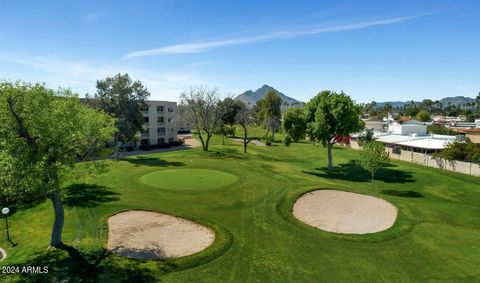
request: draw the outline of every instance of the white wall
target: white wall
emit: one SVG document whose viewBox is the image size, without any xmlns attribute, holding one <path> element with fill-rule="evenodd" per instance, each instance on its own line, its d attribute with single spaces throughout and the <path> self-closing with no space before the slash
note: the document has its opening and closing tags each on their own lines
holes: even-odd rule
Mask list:
<svg viewBox="0 0 480 283">
<path fill-rule="evenodd" d="M 365 123 L 365 128 L 368 129 L 373 129 L 382 130 L 384 126 L 383 123 L 383 121 L 372 121 L 366 120 Z"/>
<path fill-rule="evenodd" d="M 393 154 L 392 148 L 386 147 L 385 149 L 389 154 L 391 159 L 396 160 L 400 160 L 414 163 L 434 168 L 466 174 L 476 176 L 480 176 L 480 165 L 468 162 L 456 161 L 452 164 L 449 162 L 442 159 L 436 160 L 430 155 L 405 150 L 401 150 L 399 154 Z M 361 148 L 356 141 L 351 141 L 351 148 L 355 149 L 359 149 Z"/>
<path fill-rule="evenodd" d="M 427 133 L 427 126 L 422 124 L 423 125 L 411 124 L 392 124 L 394 125 L 389 125 L 389 129 L 393 134 L 408 135 L 415 133 L 419 135 L 426 135 Z"/>
</svg>

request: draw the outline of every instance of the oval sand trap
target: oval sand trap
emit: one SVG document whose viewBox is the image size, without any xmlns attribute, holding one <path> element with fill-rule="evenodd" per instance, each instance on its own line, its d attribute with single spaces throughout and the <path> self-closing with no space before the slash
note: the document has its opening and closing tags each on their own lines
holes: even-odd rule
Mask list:
<svg viewBox="0 0 480 283">
<path fill-rule="evenodd" d="M 5 250 L 1 248 L 0 249 L 0 261 L 4 260 L 6 258 L 7 254 Z"/>
<path fill-rule="evenodd" d="M 229 185 L 237 181 L 238 177 L 232 174 L 217 170 L 199 169 L 174 169 L 168 170 L 155 171 L 144 175 L 139 179 L 144 183 L 153 186 L 172 189 L 206 190 L 218 188 Z"/>
<path fill-rule="evenodd" d="M 390 228 L 395 222 L 397 215 L 397 208 L 390 203 L 382 199 L 370 196 L 355 193 L 333 190 L 316 190 L 300 197 L 295 203 L 293 209 L 294 216 L 301 221 L 307 224 L 326 231 L 351 234 L 362 234 L 378 232 Z"/>
<path fill-rule="evenodd" d="M 145 211 L 129 211 L 116 214 L 108 219 L 109 232 L 108 237 L 108 249 L 117 254 L 131 258 L 144 259 L 158 259 L 175 258 L 190 255 L 201 251 L 207 248 L 214 242 L 215 234 L 212 230 L 196 223 L 184 219 L 161 213 Z"/>
</svg>

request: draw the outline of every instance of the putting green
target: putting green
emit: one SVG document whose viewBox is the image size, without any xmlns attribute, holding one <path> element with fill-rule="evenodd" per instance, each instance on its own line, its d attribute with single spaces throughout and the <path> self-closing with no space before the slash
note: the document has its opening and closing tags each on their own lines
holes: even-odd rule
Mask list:
<svg viewBox="0 0 480 283">
<path fill-rule="evenodd" d="M 157 187 L 174 189 L 205 190 L 219 188 L 233 183 L 237 181 L 238 177 L 232 174 L 221 171 L 202 169 L 175 169 L 171 170 L 164 170 L 152 172 L 144 175 L 139 179 L 145 184 Z"/>
</svg>

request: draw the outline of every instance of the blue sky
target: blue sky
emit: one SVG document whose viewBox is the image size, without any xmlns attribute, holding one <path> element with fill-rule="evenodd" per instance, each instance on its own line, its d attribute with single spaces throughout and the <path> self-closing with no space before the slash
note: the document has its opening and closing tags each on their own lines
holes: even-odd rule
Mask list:
<svg viewBox="0 0 480 283">
<path fill-rule="evenodd" d="M 204 84 L 217 87 L 224 96 L 233 95 L 268 84 L 290 96 L 305 101 L 324 89 L 344 91 L 358 102 L 431 98 L 460 95 L 474 97 L 480 90 L 480 1 L 371 1 L 199 1 L 164 0 L 158 1 L 0 1 L 0 79 L 46 82 L 49 87 L 68 87 L 82 95 L 95 92 L 95 81 L 120 72 L 127 72 L 136 79 L 140 79 L 152 93 L 152 99 L 178 100 L 179 93 L 193 85 Z"/>
</svg>

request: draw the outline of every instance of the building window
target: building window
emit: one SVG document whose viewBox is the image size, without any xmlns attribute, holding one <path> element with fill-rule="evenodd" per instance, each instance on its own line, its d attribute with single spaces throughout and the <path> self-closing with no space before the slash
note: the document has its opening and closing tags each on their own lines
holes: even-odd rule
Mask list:
<svg viewBox="0 0 480 283">
<path fill-rule="evenodd" d="M 164 134 L 165 134 L 165 127 L 159 127 L 157 131 L 159 132 L 157 133 Z"/>
<path fill-rule="evenodd" d="M 157 111 L 162 112 L 164 111 L 164 106 L 157 106 Z"/>
<path fill-rule="evenodd" d="M 170 132 L 173 133 L 174 132 L 174 128 L 170 128 Z"/>
<path fill-rule="evenodd" d="M 168 110 L 168 112 L 174 112 L 174 111 L 172 107 L 169 107 Z"/>
<path fill-rule="evenodd" d="M 168 123 L 169 123 L 173 122 L 173 118 L 168 118 Z"/>
<path fill-rule="evenodd" d="M 164 118 L 165 117 L 162 116 L 158 117 L 158 123 L 164 123 Z"/>
<path fill-rule="evenodd" d="M 144 122 L 149 122 L 149 117 L 143 117 Z"/>
<path fill-rule="evenodd" d="M 165 143 L 165 139 L 163 138 L 158 138 L 158 144 L 164 144 Z"/>
<path fill-rule="evenodd" d="M 170 142 L 174 142 L 174 138 L 169 138 L 169 142 L 172 143 Z"/>
<path fill-rule="evenodd" d="M 141 111 L 148 111 L 148 105 L 142 105 L 140 108 Z"/>
<path fill-rule="evenodd" d="M 148 127 L 144 127 L 141 132 L 143 134 L 148 134 L 149 132 L 149 128 Z"/>
</svg>

